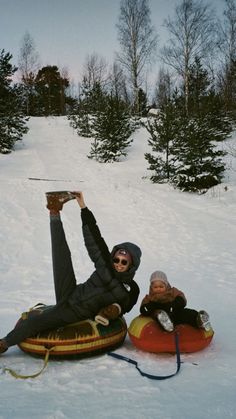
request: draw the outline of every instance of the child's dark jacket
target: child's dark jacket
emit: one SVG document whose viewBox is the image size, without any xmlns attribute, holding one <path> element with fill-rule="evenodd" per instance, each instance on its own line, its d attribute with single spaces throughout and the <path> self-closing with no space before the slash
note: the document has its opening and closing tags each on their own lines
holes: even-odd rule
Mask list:
<svg viewBox="0 0 236 419">
<path fill-rule="evenodd" d="M 140 309 L 141 314 L 146 315 L 151 315 L 149 316 L 155 315 L 155 311 L 159 310 L 163 310 L 169 313 L 176 310 L 184 308 L 186 306 L 187 302 L 186 298 L 183 292 L 174 287 L 172 287 L 165 292 L 160 294 L 147 294 L 143 299 L 141 304 Z"/>
</svg>

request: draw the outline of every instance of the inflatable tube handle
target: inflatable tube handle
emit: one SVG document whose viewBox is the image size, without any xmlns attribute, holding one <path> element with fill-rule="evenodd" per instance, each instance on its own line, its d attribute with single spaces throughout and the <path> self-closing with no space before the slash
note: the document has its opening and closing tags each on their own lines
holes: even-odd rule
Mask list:
<svg viewBox="0 0 236 419">
<path fill-rule="evenodd" d="M 31 375 L 23 375 L 19 374 L 15 371 L 12 369 L 8 368 L 4 368 L 4 372 L 7 372 L 11 374 L 14 378 L 21 379 L 35 378 L 37 377 L 44 371 L 47 366 L 49 358 L 50 352 L 53 348 L 49 348 L 51 349 L 46 349 L 46 350 L 43 367 L 41 369 L 39 372 Z"/>
</svg>

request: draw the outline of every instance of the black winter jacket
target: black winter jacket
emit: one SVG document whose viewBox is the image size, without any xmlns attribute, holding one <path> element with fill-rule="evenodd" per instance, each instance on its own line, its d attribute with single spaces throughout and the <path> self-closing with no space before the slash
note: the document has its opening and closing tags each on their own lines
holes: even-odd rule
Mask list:
<svg viewBox="0 0 236 419">
<path fill-rule="evenodd" d="M 95 266 L 95 270 L 86 282 L 77 285 L 69 299 L 69 303 L 79 318 L 83 319 L 92 318 L 96 315 L 101 308 L 113 303 L 117 303 L 121 306 L 123 314 L 131 310 L 137 301 L 139 294 L 139 288 L 137 284 L 133 279 L 136 271 L 140 263 L 141 251 L 139 247 L 132 243 L 128 242 L 115 245 L 111 253 L 102 237 L 94 216 L 88 208 L 81 209 L 82 227 L 85 245 L 89 255 Z M 129 270 L 123 273 L 117 272 L 113 266 L 112 257 L 119 248 L 125 249 L 132 255 L 132 264 Z"/>
</svg>

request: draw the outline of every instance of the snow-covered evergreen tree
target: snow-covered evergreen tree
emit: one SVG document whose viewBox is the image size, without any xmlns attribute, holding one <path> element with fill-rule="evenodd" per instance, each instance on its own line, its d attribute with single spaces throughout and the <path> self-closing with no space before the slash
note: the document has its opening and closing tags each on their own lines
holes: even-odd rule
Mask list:
<svg viewBox="0 0 236 419">
<path fill-rule="evenodd" d="M 232 128 L 230 122 L 226 117 L 223 111 L 223 106 L 220 102 L 219 96 L 215 93 L 208 76 L 208 72 L 202 68 L 200 61 L 196 59 L 189 76 L 189 113 L 186 115 L 184 104 L 184 96 L 177 93 L 174 96 L 167 104 L 163 106 L 156 118 L 148 122 L 146 126 L 151 136 L 149 143 L 153 150 L 154 154 L 146 153 L 145 157 L 148 161 L 150 165 L 149 169 L 155 171 L 150 180 L 154 182 L 169 181 L 179 188 L 184 190 L 205 192 L 208 188 L 221 182 L 224 172 L 225 166 L 223 160 L 224 153 L 218 145 L 222 141 L 224 141 L 231 131 Z"/>
<path fill-rule="evenodd" d="M 0 153 L 9 153 L 13 149 L 15 142 L 22 139 L 23 134 L 28 131 L 26 124 L 27 118 L 24 117 L 22 111 L 22 90 L 20 86 L 14 85 L 12 83 L 12 77 L 17 69 L 10 62 L 13 56 L 3 50 L 0 53 Z"/>
<path fill-rule="evenodd" d="M 149 144 L 152 148 L 152 153 L 146 153 L 145 156 L 149 163 L 149 169 L 153 171 L 151 178 L 152 181 L 161 183 L 167 181 L 173 184 L 180 189 L 188 191 L 199 191 L 204 192 L 209 188 L 221 182 L 224 173 L 225 165 L 223 161 L 224 151 L 217 145 L 227 137 L 229 131 L 221 131 L 218 127 L 213 125 L 211 119 L 208 114 L 200 118 L 196 116 L 187 117 L 176 108 L 173 108 L 172 112 L 167 108 L 161 111 L 157 117 L 145 124 L 151 136 L 149 140 Z"/>
<path fill-rule="evenodd" d="M 150 135 L 148 143 L 152 148 L 153 154 L 149 153 L 145 153 L 145 158 L 149 164 L 149 170 L 152 170 L 154 174 L 150 177 L 152 181 L 161 183 L 169 180 L 175 171 L 175 162 L 176 158 L 173 152 L 174 143 L 178 129 L 179 120 L 177 110 L 174 102 L 169 101 L 167 105 L 161 108 L 156 117 L 148 118 L 147 122 L 143 123 Z"/>
<path fill-rule="evenodd" d="M 123 101 L 111 95 L 107 95 L 103 111 L 97 112 L 94 124 L 95 138 L 92 144 L 89 156 L 90 158 L 94 158 L 101 162 L 110 162 L 119 161 L 121 156 L 126 156 L 127 152 L 126 150 L 132 141 L 130 137 L 133 131 L 133 125 L 130 120 L 130 116 L 126 106 Z"/>
<path fill-rule="evenodd" d="M 173 184 L 182 190 L 189 191 L 197 191 L 204 192 L 211 187 L 221 182 L 224 173 L 225 167 L 223 160 L 224 153 L 222 149 L 218 147 L 218 143 L 217 141 L 219 133 L 217 127 L 210 126 L 208 116 L 199 118 L 195 117 L 182 119 L 182 125 L 176 135 L 174 146 L 174 155 L 178 157 L 175 163 L 175 173 L 170 180 Z"/>
<path fill-rule="evenodd" d="M 91 126 L 92 119 L 91 112 L 89 108 L 90 102 L 89 97 L 90 99 L 90 91 L 89 84 L 85 76 L 80 87 L 80 93 L 79 100 L 75 107 L 72 111 L 72 113 L 69 117 L 71 126 L 76 130 L 78 135 L 84 137 L 92 137 L 93 134 Z"/>
<path fill-rule="evenodd" d="M 90 88 L 88 81 L 85 76 L 83 80 L 81 87 L 81 91 L 78 103 L 76 105 L 72 110 L 71 114 L 67 117 L 70 121 L 71 126 L 76 130 L 78 135 L 84 137 L 93 137 L 94 135 L 93 124 L 94 126 L 94 118 L 97 112 L 102 110 L 105 99 L 105 94 L 99 82 L 97 82 Z"/>
<path fill-rule="evenodd" d="M 173 183 L 180 188 L 186 190 L 204 192 L 209 188 L 221 182 L 224 173 L 225 167 L 223 160 L 224 153 L 219 146 L 220 142 L 224 141 L 232 130 L 231 124 L 223 109 L 223 104 L 219 96 L 214 90 L 214 84 L 212 83 L 207 70 L 203 68 L 200 59 L 196 57 L 194 63 L 190 68 L 189 81 L 189 114 L 182 117 L 180 128 L 176 136 L 174 154 L 178 156 L 178 161 L 176 164 L 175 175 L 172 179 Z"/>
</svg>

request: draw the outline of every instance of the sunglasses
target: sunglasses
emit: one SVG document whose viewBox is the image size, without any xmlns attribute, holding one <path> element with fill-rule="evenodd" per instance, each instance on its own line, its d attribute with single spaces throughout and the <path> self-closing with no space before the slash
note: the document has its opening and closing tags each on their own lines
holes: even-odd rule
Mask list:
<svg viewBox="0 0 236 419">
<path fill-rule="evenodd" d="M 128 264 L 128 260 L 124 259 L 121 259 L 117 257 L 115 258 L 113 258 L 113 262 L 116 264 L 120 263 L 121 264 L 124 266 L 126 266 Z"/>
</svg>

